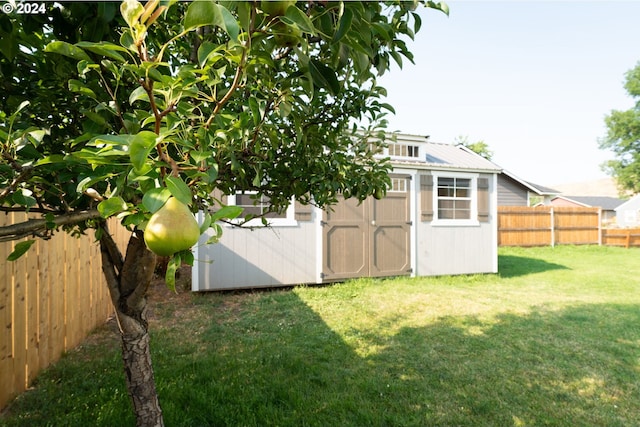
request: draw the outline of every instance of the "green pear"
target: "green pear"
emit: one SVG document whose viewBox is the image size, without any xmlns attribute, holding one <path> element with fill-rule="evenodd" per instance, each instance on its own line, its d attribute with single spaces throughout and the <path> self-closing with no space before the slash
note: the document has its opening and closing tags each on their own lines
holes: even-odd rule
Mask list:
<svg viewBox="0 0 640 427">
<path fill-rule="evenodd" d="M 200 234 L 199 226 L 194 216 L 190 211 L 188 206 L 182 203 L 174 197 L 170 197 L 162 207 L 152 215 L 144 231 L 144 239 L 147 246 L 150 250 L 160 256 L 170 256 L 177 252 L 189 249 L 198 241 Z"/>
<path fill-rule="evenodd" d="M 298 44 L 302 35 L 302 31 L 296 26 L 289 26 L 282 22 L 279 22 L 273 26 L 274 39 L 279 46 L 284 47 L 292 47 Z"/>
<path fill-rule="evenodd" d="M 286 11 L 290 6 L 295 4 L 297 2 L 294 0 L 262 0 L 260 4 L 260 8 L 268 15 L 272 17 L 281 16 L 285 15 Z"/>
<path fill-rule="evenodd" d="M 373 195 L 375 199 L 379 200 L 383 198 L 384 198 L 386 192 L 383 188 L 379 188 L 377 189 L 376 189 Z"/>
</svg>

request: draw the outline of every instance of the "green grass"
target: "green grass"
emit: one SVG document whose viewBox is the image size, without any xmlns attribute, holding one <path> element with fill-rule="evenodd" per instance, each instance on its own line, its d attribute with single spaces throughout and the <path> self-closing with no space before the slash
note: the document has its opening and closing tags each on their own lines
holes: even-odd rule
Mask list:
<svg viewBox="0 0 640 427">
<path fill-rule="evenodd" d="M 167 296 L 161 287 L 153 290 L 152 350 L 157 384 L 167 426 L 637 426 L 640 404 L 640 252 L 635 249 L 563 246 L 554 248 L 501 248 L 500 274 L 410 279 L 361 280 L 321 287 L 299 287 L 291 290 Z M 18 398 L 0 419 L 0 425 L 106 426 L 135 425 L 125 388 L 117 338 L 109 324 L 41 375 L 32 389 Z"/>
</svg>

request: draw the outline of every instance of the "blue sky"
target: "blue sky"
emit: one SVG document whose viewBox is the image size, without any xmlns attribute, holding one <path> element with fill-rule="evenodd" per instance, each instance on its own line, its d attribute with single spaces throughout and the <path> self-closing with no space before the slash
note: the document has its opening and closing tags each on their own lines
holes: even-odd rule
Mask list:
<svg viewBox="0 0 640 427">
<path fill-rule="evenodd" d="M 391 130 L 420 135 L 430 135 L 433 142 L 452 143 L 457 137 L 466 136 L 472 142 L 483 140 L 494 152 L 493 161 L 523 179 L 543 185 L 569 183 L 606 177 L 599 165 L 613 155 L 598 148 L 598 139 L 605 135 L 604 117 L 613 109 L 630 109 L 634 103 L 623 88 L 625 73 L 640 61 L 640 1 L 517 1 L 449 0 L 450 17 L 432 9 L 419 8 L 424 26 L 409 45 L 415 56 L 415 66 L 407 61 L 402 70 L 395 68 L 378 82 L 389 90 L 387 101 L 395 107 L 397 113 L 388 117 Z"/>
</svg>

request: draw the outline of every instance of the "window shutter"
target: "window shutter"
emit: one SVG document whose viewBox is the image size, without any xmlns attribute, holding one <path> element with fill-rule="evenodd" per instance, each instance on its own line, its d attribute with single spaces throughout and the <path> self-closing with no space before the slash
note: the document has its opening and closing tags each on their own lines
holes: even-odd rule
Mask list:
<svg viewBox="0 0 640 427">
<path fill-rule="evenodd" d="M 312 217 L 312 212 L 313 206 L 310 204 L 305 205 L 295 200 L 294 211 L 295 221 L 311 221 Z"/>
<path fill-rule="evenodd" d="M 420 175 L 420 188 L 421 210 L 421 221 L 433 221 L 433 175 Z"/>
<path fill-rule="evenodd" d="M 478 222 L 489 222 L 490 213 L 489 204 L 490 206 L 489 197 L 489 178 L 478 178 L 477 182 L 478 204 Z"/>
</svg>

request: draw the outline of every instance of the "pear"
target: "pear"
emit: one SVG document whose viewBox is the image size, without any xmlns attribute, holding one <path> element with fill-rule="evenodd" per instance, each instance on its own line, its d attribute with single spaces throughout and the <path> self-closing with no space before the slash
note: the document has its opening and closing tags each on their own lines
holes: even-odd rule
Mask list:
<svg viewBox="0 0 640 427">
<path fill-rule="evenodd" d="M 189 249 L 198 241 L 200 234 L 199 226 L 194 216 L 186 205 L 182 203 L 174 197 L 170 197 L 162 207 L 152 215 L 144 231 L 144 239 L 147 246 L 150 250 L 160 256 L 169 256 L 177 252 Z"/>
<path fill-rule="evenodd" d="M 279 22 L 273 26 L 274 39 L 279 46 L 284 47 L 292 47 L 298 44 L 302 35 L 302 31 L 298 28 L 294 26 L 289 26 L 282 22 Z"/>
<path fill-rule="evenodd" d="M 262 0 L 260 4 L 260 8 L 268 15 L 272 17 L 281 16 L 285 15 L 287 9 L 297 2 L 294 0 Z"/>
</svg>

